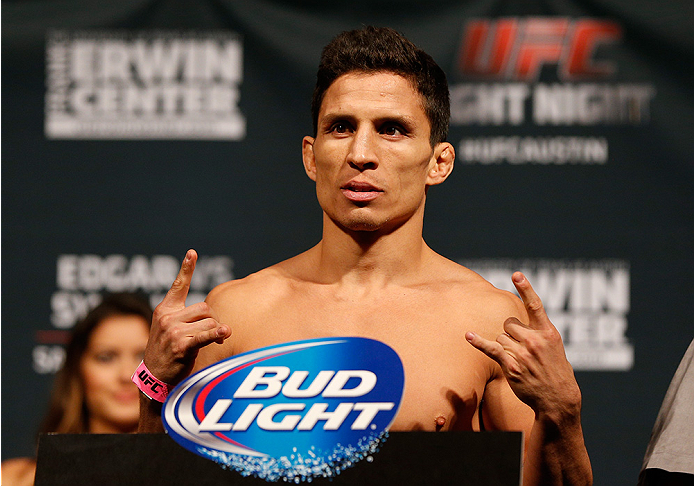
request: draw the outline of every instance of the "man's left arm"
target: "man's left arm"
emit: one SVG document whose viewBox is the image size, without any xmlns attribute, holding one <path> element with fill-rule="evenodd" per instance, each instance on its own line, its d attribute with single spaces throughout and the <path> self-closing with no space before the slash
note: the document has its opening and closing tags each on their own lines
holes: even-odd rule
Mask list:
<svg viewBox="0 0 694 486">
<path fill-rule="evenodd" d="M 516 317 L 508 318 L 504 324 L 504 332 L 493 342 L 471 332 L 466 333 L 466 337 L 470 343 L 499 364 L 513 393 L 534 411 L 534 419 L 530 435 L 526 442 L 523 478 L 523 485 L 592 485 L 592 472 L 589 458 L 584 442 L 580 416 L 581 404 L 581 394 L 571 366 L 566 357 L 560 334 L 549 320 L 539 298 L 524 275 L 518 272 L 513 275 L 513 281 L 523 301 L 528 317 L 528 324 L 524 324 Z M 495 399 L 514 400 L 510 393 L 497 393 Z M 511 409 L 515 408 L 490 404 L 494 410 Z M 500 420 L 508 424 L 509 416 Z"/>
</svg>

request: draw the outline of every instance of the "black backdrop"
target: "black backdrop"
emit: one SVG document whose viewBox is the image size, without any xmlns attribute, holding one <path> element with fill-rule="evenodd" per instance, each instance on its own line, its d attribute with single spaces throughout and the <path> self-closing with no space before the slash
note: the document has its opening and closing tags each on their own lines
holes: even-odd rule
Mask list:
<svg viewBox="0 0 694 486">
<path fill-rule="evenodd" d="M 2 458 L 29 454 L 68 329 L 105 290 L 144 290 L 156 304 L 168 286 L 186 249 L 195 247 L 202 256 L 191 298 L 200 299 L 218 282 L 248 274 L 311 247 L 320 237 L 320 210 L 300 159 L 301 136 L 311 133 L 309 105 L 320 48 L 339 31 L 367 24 L 394 26 L 434 56 L 447 73 L 451 87 L 453 118 L 449 139 L 458 152 L 456 169 L 447 183 L 430 191 L 424 237 L 435 250 L 480 272 L 497 285 L 508 287 L 512 270 L 526 269 L 562 333 L 584 395 L 583 425 L 598 484 L 634 484 L 657 410 L 679 359 L 694 335 L 686 298 L 692 294 L 694 107 L 692 8 L 688 1 L 606 0 L 525 1 L 353 2 L 330 7 L 323 2 L 214 0 L 3 1 L 2 7 Z"/>
</svg>

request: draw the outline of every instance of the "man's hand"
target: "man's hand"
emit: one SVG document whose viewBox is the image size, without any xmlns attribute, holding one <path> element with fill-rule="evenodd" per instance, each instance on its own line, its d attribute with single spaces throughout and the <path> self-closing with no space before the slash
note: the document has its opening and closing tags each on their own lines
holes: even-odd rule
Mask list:
<svg viewBox="0 0 694 486">
<path fill-rule="evenodd" d="M 211 308 L 204 302 L 185 307 L 185 303 L 197 259 L 197 253 L 193 250 L 188 250 L 178 274 L 166 296 L 154 311 L 152 325 L 144 359 L 146 365 L 155 377 L 170 385 L 175 385 L 188 376 L 193 369 L 199 349 L 214 342 L 221 343 L 232 334 L 229 327 L 218 322 Z"/>
<path fill-rule="evenodd" d="M 532 408 L 537 415 L 560 423 L 564 418 L 580 415 L 581 394 L 571 366 L 566 357 L 560 334 L 550 321 L 539 298 L 525 276 L 520 271 L 513 274 L 512 280 L 522 299 L 529 317 L 529 323 L 525 324 L 513 316 L 506 320 L 503 327 L 505 332 L 492 341 L 483 338 L 471 332 L 466 333 L 467 340 L 474 346 L 499 364 L 504 373 L 511 388 L 518 398 Z"/>
</svg>

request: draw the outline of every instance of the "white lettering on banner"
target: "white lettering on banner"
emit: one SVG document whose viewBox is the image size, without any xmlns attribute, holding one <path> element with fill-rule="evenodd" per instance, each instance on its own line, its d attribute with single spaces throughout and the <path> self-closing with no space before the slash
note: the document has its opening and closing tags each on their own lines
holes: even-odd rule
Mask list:
<svg viewBox="0 0 694 486">
<path fill-rule="evenodd" d="M 650 103 L 655 93 L 655 89 L 649 85 L 633 85 L 581 84 L 577 85 L 563 84 L 555 84 L 551 85 L 539 84 L 534 88 L 533 107 L 534 122 L 539 125 L 549 124 L 554 125 L 593 125 L 601 123 L 620 123 L 639 124 L 648 122 L 650 118 Z"/>
<path fill-rule="evenodd" d="M 516 127 L 531 128 L 535 134 L 546 128 L 561 127 L 592 127 L 612 125 L 646 125 L 650 123 L 651 106 L 657 91 L 652 83 L 614 82 L 619 66 L 609 60 L 611 48 L 622 40 L 622 27 L 615 21 L 604 19 L 553 17 L 510 17 L 494 19 L 474 19 L 467 22 L 456 62 L 457 72 L 463 82 L 451 84 L 451 124 L 465 126 Z M 609 154 L 607 137 L 566 133 L 556 136 L 545 131 L 544 136 L 491 136 L 461 139 L 459 146 L 466 164 L 606 164 Z"/>
<path fill-rule="evenodd" d="M 99 303 L 101 292 L 141 291 L 149 294 L 152 307 L 156 306 L 163 298 L 178 273 L 180 263 L 176 257 L 169 255 L 159 255 L 151 256 L 137 255 L 130 257 L 118 254 L 104 256 L 64 254 L 58 256 L 56 278 L 58 289 L 51 298 L 51 323 L 60 330 L 70 328 L 92 308 Z M 187 301 L 189 304 L 202 301 L 213 287 L 234 278 L 233 273 L 233 261 L 228 256 L 201 256 L 196 265 Z"/>
<path fill-rule="evenodd" d="M 530 163 L 543 165 L 548 164 L 605 164 L 608 159 L 608 143 L 606 138 L 602 137 L 512 137 L 465 138 L 460 141 L 458 153 L 462 163 L 472 164 L 477 163 L 485 165 L 505 162 L 511 164 L 523 164 Z"/>
<path fill-rule="evenodd" d="M 313 403 L 303 417 L 297 414 L 286 414 L 278 421 L 274 418 L 282 412 L 300 412 L 306 409 L 306 404 L 301 402 L 275 403 L 265 406 L 258 403 L 249 403 L 234 424 L 221 421 L 233 400 L 225 398 L 217 400 L 199 425 L 198 432 L 227 431 L 245 431 L 255 422 L 262 430 L 312 430 L 318 422 L 324 422 L 323 430 L 338 430 L 353 410 L 359 412 L 351 426 L 352 430 L 364 430 L 370 425 L 378 412 L 391 410 L 396 405 L 391 402 L 343 402 L 338 404 L 334 410 L 329 412 L 327 403 Z M 307 389 L 298 390 L 308 376 L 308 371 L 297 370 L 293 372 L 286 366 L 255 366 L 248 374 L 234 392 L 233 399 L 262 399 L 273 398 L 279 395 L 289 398 L 313 398 L 319 395 L 323 398 L 356 398 L 366 396 L 376 385 L 377 378 L 374 372 L 367 370 L 320 370 Z M 358 384 L 345 388 L 352 379 L 358 380 Z"/>
<path fill-rule="evenodd" d="M 103 256 L 95 255 L 77 255 L 65 254 L 59 256 L 57 262 L 57 284 L 59 289 L 69 291 L 77 290 L 94 292 L 101 291 L 116 292 L 140 290 L 149 292 L 169 289 L 180 268 L 180 260 L 170 255 L 159 255 L 151 256 L 137 255 L 130 257 L 117 254 Z M 201 256 L 196 265 L 196 269 L 191 282 L 191 290 L 208 290 L 221 283 L 233 279 L 233 261 L 227 256 Z"/>
<path fill-rule="evenodd" d="M 289 398 L 304 397 L 314 397 L 320 394 L 322 397 L 331 398 L 357 397 L 366 395 L 376 386 L 377 378 L 373 372 L 366 370 L 340 370 L 335 373 L 329 370 L 324 370 L 319 373 L 307 390 L 299 391 L 298 387 L 304 382 L 308 375 L 306 371 L 296 371 L 290 376 L 290 368 L 282 366 L 268 367 L 257 366 L 251 370 L 234 394 L 234 398 L 271 398 L 281 394 Z M 359 380 L 358 384 L 350 388 L 344 388 L 351 379 Z M 295 375 L 299 379 L 294 379 Z M 283 384 L 286 379 L 287 383 Z"/>
<path fill-rule="evenodd" d="M 57 31 L 50 33 L 47 43 L 47 83 L 45 133 L 48 138 L 86 139 L 95 138 L 120 139 L 202 139 L 241 140 L 245 138 L 246 122 L 238 107 L 240 99 L 239 87 L 243 79 L 243 49 L 240 36 L 230 32 L 200 32 L 130 31 L 78 32 Z"/>
<path fill-rule="evenodd" d="M 491 85 L 483 84 L 476 85 L 470 84 L 461 84 L 452 86 L 450 91 L 451 105 L 451 123 L 465 125 L 475 123 L 483 124 L 500 125 L 504 124 L 519 125 L 525 121 L 525 101 L 531 93 L 527 85 L 518 83 L 509 84 L 495 84 Z"/>
<path fill-rule="evenodd" d="M 539 125 L 592 125 L 609 123 L 640 124 L 648 122 L 650 118 L 650 103 L 656 91 L 651 85 L 566 84 L 538 84 L 531 91 L 528 85 L 518 83 L 498 84 L 459 84 L 451 87 L 451 123 L 463 125 L 477 124 L 484 125 L 521 125 L 527 121 L 526 108 L 526 100 L 532 99 L 531 111 L 534 124 Z"/>
<path fill-rule="evenodd" d="M 59 370 L 63 363 L 65 358 L 65 350 L 62 346 L 56 345 L 46 346 L 48 345 L 36 345 L 33 349 L 32 354 L 33 368 L 36 373 L 41 374 L 50 374 L 55 373 Z"/>
<path fill-rule="evenodd" d="M 549 317 L 562 336 L 568 358 L 575 370 L 629 371 L 634 365 L 634 351 L 626 336 L 628 325 L 627 318 L 630 308 L 630 271 L 628 262 L 617 260 L 582 260 L 574 261 L 552 260 L 465 260 L 458 262 L 475 271 L 498 288 L 516 292 L 509 278 L 515 270 L 524 272 L 540 297 Z"/>
<path fill-rule="evenodd" d="M 378 412 L 391 410 L 395 404 L 391 402 L 340 402 L 333 411 L 327 411 L 329 403 L 313 403 L 303 416 L 298 414 L 284 414 L 280 420 L 275 420 L 276 416 L 284 412 L 303 412 L 308 404 L 302 402 L 274 403 L 265 406 L 257 403 L 247 404 L 234 424 L 221 421 L 232 403 L 232 399 L 217 399 L 197 428 L 199 432 L 223 431 L 246 431 L 254 422 L 263 430 L 289 431 L 293 430 L 310 431 L 320 422 L 324 422 L 323 430 L 338 430 L 353 410 L 359 412 L 351 426 L 351 430 L 365 430 L 372 422 Z M 233 399 L 267 399 L 282 395 L 287 398 L 311 398 L 319 396 L 323 398 L 354 398 L 363 397 L 373 390 L 378 379 L 374 372 L 367 370 L 320 370 L 306 389 L 298 390 L 309 375 L 308 371 L 297 370 L 293 372 L 287 366 L 256 366 L 249 372 L 233 394 Z M 349 387 L 345 387 L 349 383 L 353 384 Z M 359 380 L 356 384 L 352 380 Z"/>
<path fill-rule="evenodd" d="M 100 303 L 104 292 L 141 292 L 148 295 L 152 309 L 159 304 L 175 279 L 180 267 L 180 259 L 170 255 L 158 255 L 150 256 L 140 255 L 128 256 L 120 254 L 102 255 L 84 254 L 63 254 L 58 256 L 56 264 L 56 279 L 57 289 L 52 295 L 50 301 L 51 310 L 50 321 L 54 328 L 64 330 L 70 329 L 93 308 Z M 186 301 L 187 305 L 203 301 L 210 290 L 219 284 L 234 279 L 233 268 L 235 262 L 228 256 L 203 256 L 199 257 L 191 283 L 191 290 Z M 53 373 L 58 370 L 64 357 L 64 350 L 62 346 L 48 346 L 36 344 L 33 350 L 33 366 L 37 373 Z"/>
<path fill-rule="evenodd" d="M 283 431 L 299 430 L 304 431 L 311 431 L 320 422 L 324 422 L 322 430 L 338 430 L 352 411 L 360 412 L 349 427 L 353 430 L 366 430 L 380 411 L 391 411 L 395 404 L 391 402 L 359 402 L 355 403 L 343 402 L 338 404 L 333 411 L 327 411 L 328 403 L 313 403 L 303 416 L 298 414 L 286 414 L 279 421 L 275 420 L 276 416 L 289 411 L 302 412 L 306 407 L 306 403 L 278 403 L 267 405 L 253 403 L 248 404 L 235 423 L 224 422 L 220 421 L 231 405 L 233 399 L 218 399 L 198 426 L 198 432 L 232 431 L 236 432 L 245 431 L 255 422 L 262 430 Z"/>
</svg>

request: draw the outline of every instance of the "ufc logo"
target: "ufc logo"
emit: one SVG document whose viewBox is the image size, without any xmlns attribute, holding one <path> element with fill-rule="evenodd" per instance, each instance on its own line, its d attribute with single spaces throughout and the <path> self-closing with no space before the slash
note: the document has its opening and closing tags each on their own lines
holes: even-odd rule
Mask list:
<svg viewBox="0 0 694 486">
<path fill-rule="evenodd" d="M 148 385 L 151 390 L 158 393 L 157 387 L 161 386 L 160 384 L 152 380 L 149 375 L 145 370 L 142 370 L 139 374 L 138 376 L 144 385 Z"/>
<path fill-rule="evenodd" d="M 475 20 L 467 23 L 458 65 L 461 75 L 497 79 L 512 79 L 524 81 L 537 80 L 544 65 L 557 65 L 559 77 L 565 80 L 604 78 L 615 73 L 616 69 L 610 62 L 594 60 L 597 48 L 602 44 L 615 43 L 622 39 L 622 29 L 616 22 L 591 19 L 580 19 L 572 21 L 567 18 L 532 17 L 527 19 L 507 18 L 495 20 Z"/>
</svg>

